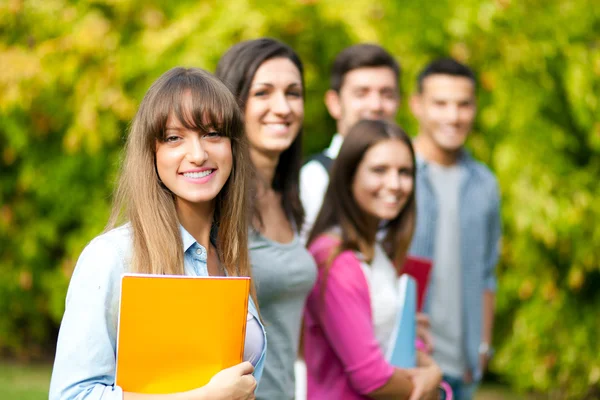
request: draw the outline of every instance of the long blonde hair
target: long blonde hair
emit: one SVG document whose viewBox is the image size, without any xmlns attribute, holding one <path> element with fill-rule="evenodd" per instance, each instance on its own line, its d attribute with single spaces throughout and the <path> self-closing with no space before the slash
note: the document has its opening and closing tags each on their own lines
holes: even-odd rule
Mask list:
<svg viewBox="0 0 600 400">
<path fill-rule="evenodd" d="M 112 211 L 106 230 L 111 229 L 121 222 L 130 221 L 133 234 L 133 254 L 129 271 L 139 273 L 184 275 L 184 257 L 174 196 L 160 181 L 156 168 L 156 143 L 164 139 L 167 119 L 172 112 L 187 129 L 207 131 L 209 124 L 214 124 L 224 136 L 230 138 L 233 158 L 231 175 L 216 198 L 212 228 L 217 230 L 216 246 L 220 262 L 230 276 L 251 276 L 248 248 L 248 186 L 250 182 L 251 164 L 249 160 L 247 140 L 244 134 L 243 119 L 235 98 L 222 82 L 209 73 L 200 69 L 173 68 L 162 75 L 148 90 L 131 125 Z M 185 93 L 191 93 L 192 101 L 191 110 L 184 110 L 183 99 Z"/>
</svg>

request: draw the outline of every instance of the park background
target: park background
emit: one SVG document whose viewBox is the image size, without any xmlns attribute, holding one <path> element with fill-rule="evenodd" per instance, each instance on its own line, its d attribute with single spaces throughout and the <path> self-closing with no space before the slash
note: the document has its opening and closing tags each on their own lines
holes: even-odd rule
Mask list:
<svg viewBox="0 0 600 400">
<path fill-rule="evenodd" d="M 81 250 L 89 240 L 102 231 L 107 219 L 120 153 L 129 124 L 142 97 L 152 81 L 173 66 L 198 66 L 213 72 L 220 55 L 238 41 L 265 36 L 281 39 L 296 49 L 305 63 L 306 87 L 305 155 L 324 149 L 336 129 L 321 100 L 328 85 L 328 72 L 333 58 L 343 47 L 360 42 L 377 42 L 389 50 L 402 65 L 402 107 L 397 121 L 414 135 L 417 127 L 406 106 L 420 68 L 435 57 L 451 56 L 473 67 L 479 78 L 479 114 L 467 147 L 497 174 L 501 187 L 504 230 L 494 340 L 496 355 L 491 366 L 493 377 L 521 396 L 558 399 L 600 399 L 600 184 L 600 7 L 596 0 L 449 0 L 430 1 L 267 0 L 195 1 L 120 0 L 0 0 L 0 356 L 0 398 L 26 398 L 22 388 L 37 384 L 44 392 L 69 279 Z"/>
</svg>

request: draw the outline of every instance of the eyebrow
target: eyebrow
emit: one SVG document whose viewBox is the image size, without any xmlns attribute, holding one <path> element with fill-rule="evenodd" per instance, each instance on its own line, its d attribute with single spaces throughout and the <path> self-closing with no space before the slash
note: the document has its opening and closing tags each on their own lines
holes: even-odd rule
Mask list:
<svg viewBox="0 0 600 400">
<path fill-rule="evenodd" d="M 266 86 L 272 87 L 276 86 L 269 82 L 258 82 L 251 86 Z M 299 82 L 292 82 L 287 86 L 288 88 L 294 86 L 301 86 L 301 83 Z"/>
<path fill-rule="evenodd" d="M 375 161 L 371 164 L 368 164 L 368 166 L 373 167 L 378 167 L 376 166 L 394 168 L 394 169 L 397 167 L 403 169 L 405 168 L 412 169 L 414 168 L 414 165 L 410 164 L 401 165 L 397 166 L 393 166 L 391 165 L 387 162 L 383 161 L 384 162 L 379 161 Z"/>
<path fill-rule="evenodd" d="M 431 96 L 431 99 L 436 102 L 453 102 L 461 104 L 468 104 L 473 103 L 475 102 L 475 98 L 449 98 L 441 96 L 437 97 L 435 96 Z"/>
<path fill-rule="evenodd" d="M 375 88 L 367 84 L 360 84 L 362 85 L 357 85 L 350 88 L 352 90 L 369 90 L 386 91 L 390 91 L 397 92 L 398 90 L 397 88 L 390 86 L 386 86 Z"/>
</svg>

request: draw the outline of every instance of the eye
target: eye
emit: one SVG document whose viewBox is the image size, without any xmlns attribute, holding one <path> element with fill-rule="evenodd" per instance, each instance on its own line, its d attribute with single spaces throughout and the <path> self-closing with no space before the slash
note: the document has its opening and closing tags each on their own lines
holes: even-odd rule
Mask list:
<svg viewBox="0 0 600 400">
<path fill-rule="evenodd" d="M 398 171 L 399 173 L 399 175 L 412 177 L 412 169 L 408 168 L 402 168 Z"/>
<path fill-rule="evenodd" d="M 180 140 L 181 138 L 180 136 L 172 134 L 168 134 L 164 139 L 164 142 L 167 143 L 174 143 Z"/>
<path fill-rule="evenodd" d="M 382 97 L 383 97 L 387 99 L 394 99 L 396 98 L 396 94 L 394 91 L 390 90 L 385 90 L 381 93 Z"/>
<path fill-rule="evenodd" d="M 288 95 L 293 97 L 302 98 L 303 94 L 302 91 L 298 90 L 291 90 L 287 92 L 287 96 Z"/>
<path fill-rule="evenodd" d="M 267 90 L 260 90 L 255 92 L 254 92 L 253 96 L 256 97 L 263 97 L 269 94 Z"/>
<path fill-rule="evenodd" d="M 224 135 L 219 131 L 215 130 L 210 130 L 212 131 L 206 132 L 204 136 L 211 138 L 220 137 Z"/>
<path fill-rule="evenodd" d="M 371 172 L 372 172 L 376 174 L 381 174 L 385 173 L 386 169 L 385 167 L 381 166 L 371 167 Z"/>
</svg>

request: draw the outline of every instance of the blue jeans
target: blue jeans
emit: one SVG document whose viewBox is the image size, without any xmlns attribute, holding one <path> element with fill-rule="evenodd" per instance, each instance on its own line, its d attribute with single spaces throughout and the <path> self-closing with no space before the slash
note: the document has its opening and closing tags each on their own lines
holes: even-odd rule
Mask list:
<svg viewBox="0 0 600 400">
<path fill-rule="evenodd" d="M 443 380 L 447 382 L 452 388 L 453 394 L 455 400 L 472 400 L 476 391 L 478 386 L 478 382 L 465 383 L 462 378 L 452 377 L 453 376 L 443 375 Z"/>
</svg>

